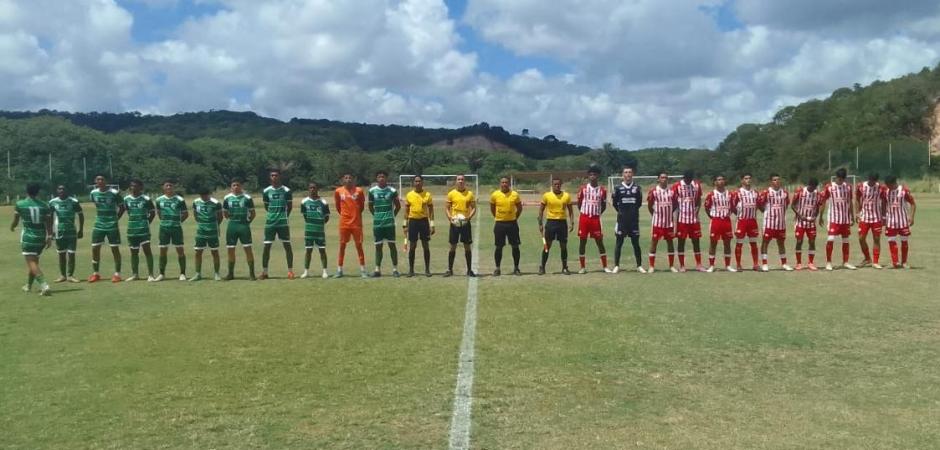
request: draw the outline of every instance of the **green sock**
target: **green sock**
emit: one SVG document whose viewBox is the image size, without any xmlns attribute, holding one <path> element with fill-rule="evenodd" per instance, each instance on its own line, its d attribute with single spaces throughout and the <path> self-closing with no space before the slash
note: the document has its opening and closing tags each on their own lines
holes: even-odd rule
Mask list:
<svg viewBox="0 0 940 450">
<path fill-rule="evenodd" d="M 70 276 L 70 277 L 74 275 L 76 262 L 76 257 L 74 253 L 69 253 L 68 256 L 68 271 L 67 275 Z"/>
<path fill-rule="evenodd" d="M 228 262 L 228 276 L 233 276 L 234 272 L 235 263 L 233 261 L 229 261 L 231 262 Z"/>
<path fill-rule="evenodd" d="M 164 275 L 165 277 L 165 271 L 167 264 L 167 256 L 163 255 L 159 255 L 159 271 L 160 275 Z"/>
<path fill-rule="evenodd" d="M 116 273 L 120 273 L 122 268 L 122 260 L 120 259 L 115 259 L 115 271 Z"/>
<path fill-rule="evenodd" d="M 327 268 L 327 257 L 325 249 L 321 249 L 320 252 L 320 258 L 322 267 L 325 271 Z"/>
<path fill-rule="evenodd" d="M 262 261 L 262 268 L 263 272 L 267 272 L 268 267 L 269 265 L 270 251 L 270 247 L 266 246 L 263 250 Z"/>
<path fill-rule="evenodd" d="M 220 258 L 213 258 L 213 262 L 214 274 L 218 274 L 220 270 Z"/>
<path fill-rule="evenodd" d="M 28 281 L 27 285 L 30 289 L 31 288 L 35 279 L 35 277 L 31 272 L 28 277 Z"/>
<path fill-rule="evenodd" d="M 392 263 L 393 267 L 397 268 L 398 262 L 398 252 L 396 246 L 393 244 L 389 244 L 389 250 Z"/>
<path fill-rule="evenodd" d="M 135 252 L 131 254 L 131 263 L 132 275 L 136 276 L 140 273 L 138 272 L 139 266 L 139 254 Z"/>
<path fill-rule="evenodd" d="M 255 276 L 255 264 L 253 259 L 248 261 L 249 271 L 250 277 L 254 278 Z"/>
<path fill-rule="evenodd" d="M 308 270 L 311 262 L 312 257 L 312 253 L 313 252 L 309 251 L 305 253 L 305 257 L 304 266 L 305 271 Z"/>
<path fill-rule="evenodd" d="M 148 270 L 148 275 L 152 276 L 154 271 L 154 267 L 153 255 L 151 254 L 145 254 L 145 258 Z"/>
<path fill-rule="evenodd" d="M 185 256 L 179 256 L 178 259 L 181 274 L 185 274 L 186 272 L 186 260 Z"/>
<path fill-rule="evenodd" d="M 67 258 L 68 258 L 67 254 L 62 254 L 60 255 L 59 264 L 60 273 L 63 277 L 67 275 L 66 269 L 67 265 Z"/>
<path fill-rule="evenodd" d="M 289 272 L 290 271 L 292 271 L 293 265 L 293 254 L 292 247 L 289 243 L 285 243 L 284 245 L 286 260 Z"/>
<path fill-rule="evenodd" d="M 196 257 L 195 260 L 195 270 L 196 274 L 201 274 L 202 262 L 202 258 L 200 257 Z"/>
<path fill-rule="evenodd" d="M 94 273 L 98 273 L 99 271 L 99 265 L 100 265 L 99 261 L 93 261 L 92 264 Z"/>
<path fill-rule="evenodd" d="M 383 259 L 383 253 L 382 244 L 377 244 L 375 247 L 375 263 L 376 267 L 381 267 Z"/>
<path fill-rule="evenodd" d="M 35 277 L 35 280 L 40 287 L 42 287 L 46 285 L 45 279 L 44 278 L 42 274 L 40 274 Z"/>
</svg>

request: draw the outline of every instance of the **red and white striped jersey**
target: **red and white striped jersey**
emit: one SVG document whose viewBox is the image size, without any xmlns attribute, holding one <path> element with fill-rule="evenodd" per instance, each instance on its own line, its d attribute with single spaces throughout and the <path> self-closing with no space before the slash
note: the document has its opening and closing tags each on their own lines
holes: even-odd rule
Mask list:
<svg viewBox="0 0 940 450">
<path fill-rule="evenodd" d="M 759 202 L 764 207 L 763 222 L 764 229 L 779 230 L 786 230 L 786 210 L 789 203 L 789 193 L 783 188 L 776 190 L 769 188 L 760 193 Z"/>
<path fill-rule="evenodd" d="M 893 229 L 902 229 L 910 226 L 909 214 L 908 212 L 910 205 L 914 204 L 914 200 L 908 188 L 900 185 L 895 190 L 884 189 L 883 194 L 886 200 L 885 227 Z"/>
<path fill-rule="evenodd" d="M 880 223 L 884 214 L 882 210 L 883 191 L 887 188 L 877 182 L 871 187 L 867 181 L 862 183 L 858 184 L 856 191 L 856 197 L 860 206 L 859 214 L 861 222 L 872 223 Z"/>
<path fill-rule="evenodd" d="M 601 215 L 603 205 L 606 201 L 607 196 L 607 192 L 605 187 L 601 185 L 594 187 L 587 183 L 579 190 L 577 198 L 579 208 L 581 215 L 585 215 L 591 217 L 596 217 Z"/>
<path fill-rule="evenodd" d="M 698 205 L 700 205 L 702 195 L 702 191 L 700 183 L 694 180 L 690 183 L 686 183 L 683 179 L 672 186 L 678 205 L 678 223 L 687 224 L 692 224 L 699 223 Z"/>
<path fill-rule="evenodd" d="M 673 218 L 673 214 L 676 204 L 675 195 L 674 191 L 668 188 L 664 189 L 658 185 L 649 191 L 647 201 L 653 208 L 652 221 L 652 226 L 659 228 L 674 228 Z"/>
<path fill-rule="evenodd" d="M 814 228 L 818 218 L 820 206 L 820 195 L 818 191 L 810 191 L 805 186 L 795 191 L 793 195 L 793 203 L 796 209 L 799 213 L 796 220 L 796 226 L 804 228 Z M 800 220 L 801 217 L 807 220 Z"/>
<path fill-rule="evenodd" d="M 705 208 L 709 217 L 713 219 L 722 219 L 729 218 L 732 212 L 734 205 L 734 201 L 733 194 L 728 190 L 722 191 L 714 190 L 706 196 L 705 203 Z"/>
<path fill-rule="evenodd" d="M 756 219 L 757 215 L 757 206 L 759 194 L 756 190 L 740 187 L 734 194 L 734 201 L 736 209 L 736 214 L 739 219 Z"/>
<path fill-rule="evenodd" d="M 852 187 L 847 182 L 840 185 L 835 183 L 829 183 L 824 188 L 821 194 L 821 200 L 828 202 L 827 220 L 829 224 L 844 225 L 852 223 L 852 218 L 850 213 L 852 196 Z"/>
</svg>

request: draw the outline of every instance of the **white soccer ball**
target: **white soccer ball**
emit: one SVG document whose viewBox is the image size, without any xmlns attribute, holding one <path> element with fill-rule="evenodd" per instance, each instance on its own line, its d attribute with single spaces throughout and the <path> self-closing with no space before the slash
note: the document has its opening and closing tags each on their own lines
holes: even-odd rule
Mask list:
<svg viewBox="0 0 940 450">
<path fill-rule="evenodd" d="M 457 227 L 462 227 L 466 225 L 467 221 L 466 217 L 462 214 L 456 214 L 452 219 L 452 223 Z"/>
</svg>

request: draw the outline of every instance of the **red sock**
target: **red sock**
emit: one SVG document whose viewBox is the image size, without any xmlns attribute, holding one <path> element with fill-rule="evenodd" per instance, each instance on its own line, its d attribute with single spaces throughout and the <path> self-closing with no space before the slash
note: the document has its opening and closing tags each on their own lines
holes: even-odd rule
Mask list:
<svg viewBox="0 0 940 450">
<path fill-rule="evenodd" d="M 356 250 L 358 254 L 358 261 L 360 266 L 364 266 L 365 264 L 365 256 L 364 252 L 363 245 L 360 241 L 355 243 Z"/>
<path fill-rule="evenodd" d="M 826 257 L 827 263 L 831 263 L 833 250 L 834 245 L 832 241 L 827 241 L 826 248 Z"/>
<path fill-rule="evenodd" d="M 698 267 L 701 266 L 702 259 L 701 254 L 700 252 L 696 252 L 695 251 L 694 256 L 696 262 L 696 266 Z"/>
<path fill-rule="evenodd" d="M 815 256 L 815 251 L 810 250 L 808 253 L 808 263 L 810 264 L 814 264 Z"/>
<path fill-rule="evenodd" d="M 680 267 L 685 267 L 685 254 L 684 252 L 680 254 L 679 253 L 678 259 L 679 257 L 679 263 Z"/>
<path fill-rule="evenodd" d="M 341 244 L 340 246 L 338 260 L 338 266 L 341 270 L 344 264 L 346 245 L 345 244 Z"/>
<path fill-rule="evenodd" d="M 751 254 L 753 261 L 754 266 L 758 265 L 758 247 L 756 242 L 751 242 L 750 245 Z"/>
<path fill-rule="evenodd" d="M 714 266 L 716 257 L 715 256 L 714 254 L 709 254 L 709 266 L 712 267 Z"/>
<path fill-rule="evenodd" d="M 762 254 L 761 260 L 762 258 L 762 263 L 763 265 L 767 265 L 768 263 L 768 258 L 766 254 Z"/>
<path fill-rule="evenodd" d="M 668 258 L 669 266 L 672 267 L 674 266 L 675 259 L 675 255 L 674 253 L 670 253 L 668 256 Z"/>
<path fill-rule="evenodd" d="M 798 250 L 796 252 L 795 250 L 796 261 L 798 265 L 801 264 L 802 264 L 802 251 Z"/>
<path fill-rule="evenodd" d="M 736 243 L 734 254 L 735 252 L 735 259 L 738 267 L 742 266 L 741 265 L 742 253 L 743 244 L 739 243 L 737 245 Z"/>
<path fill-rule="evenodd" d="M 897 243 L 894 241 L 890 241 L 889 244 L 889 251 L 893 265 L 897 265 L 898 263 L 898 252 Z"/>
<path fill-rule="evenodd" d="M 873 260 L 874 264 L 878 264 L 880 259 L 880 249 L 879 247 L 875 247 L 872 251 L 873 255 Z"/>
<path fill-rule="evenodd" d="M 725 254 L 724 257 L 725 267 L 729 267 L 731 264 L 731 258 L 730 254 Z"/>
<path fill-rule="evenodd" d="M 843 264 L 848 263 L 849 259 L 849 254 L 850 244 L 848 243 L 844 243 L 842 244 Z"/>
<path fill-rule="evenodd" d="M 786 254 L 781 254 L 779 255 L 782 266 L 783 265 L 785 265 L 789 262 L 788 261 Z"/>
<path fill-rule="evenodd" d="M 863 247 L 861 250 L 863 254 L 865 261 L 871 261 L 871 257 L 869 249 L 867 247 Z"/>
<path fill-rule="evenodd" d="M 649 260 L 649 264 L 650 268 L 654 268 L 655 266 L 656 254 L 654 253 L 650 253 L 648 258 Z"/>
<path fill-rule="evenodd" d="M 602 255 L 600 255 L 600 259 L 602 264 L 603 269 L 608 267 L 608 262 L 606 254 Z"/>
<path fill-rule="evenodd" d="M 908 241 L 905 240 L 901 242 L 901 258 L 902 264 L 906 264 L 908 261 L 909 248 Z"/>
<path fill-rule="evenodd" d="M 580 255 L 579 258 L 580 268 L 584 269 L 586 266 L 586 259 L 584 255 Z"/>
</svg>

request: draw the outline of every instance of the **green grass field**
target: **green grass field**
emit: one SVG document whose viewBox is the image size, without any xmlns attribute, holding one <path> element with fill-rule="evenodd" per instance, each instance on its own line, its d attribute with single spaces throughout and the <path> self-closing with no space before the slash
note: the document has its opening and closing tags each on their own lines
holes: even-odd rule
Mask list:
<svg viewBox="0 0 940 450">
<path fill-rule="evenodd" d="M 534 275 L 541 247 L 532 206 L 523 214 L 523 277 L 482 277 L 479 282 L 471 443 L 473 448 L 935 448 L 940 446 L 940 277 L 940 196 L 921 195 L 912 245 L 913 270 L 818 273 L 602 274 L 593 245 L 588 246 L 589 276 Z M 26 279 L 16 233 L 2 232 L 0 242 L 0 448 L 447 448 L 468 284 L 464 277 L 286 280 L 282 248 L 274 247 L 271 281 L 58 284 L 50 298 L 19 292 Z M 486 213 L 480 226 L 480 273 L 493 271 L 491 221 Z M 439 275 L 446 267 L 446 226 L 433 239 L 432 270 Z M 83 279 L 90 270 L 88 239 L 80 242 L 78 274 Z M 48 277 L 58 274 L 54 251 L 41 258 Z M 328 225 L 330 264 L 335 264 L 336 228 Z M 303 246 L 300 218 L 292 217 L 295 248 Z M 0 212 L 5 228 L 13 213 L 6 206 Z M 101 272 L 111 271 L 111 256 L 104 254 Z M 347 257 L 347 273 L 356 274 L 355 257 Z M 572 266 L 577 266 L 576 242 L 570 243 Z M 559 270 L 555 248 L 548 271 Z M 167 275 L 177 275 L 175 259 L 171 257 Z M 624 266 L 634 266 L 627 243 Z M 294 265 L 302 266 L 302 251 L 297 250 Z M 125 273 L 129 270 L 128 250 L 124 247 Z M 852 262 L 861 258 L 854 243 Z M 503 271 L 512 262 L 507 249 Z M 367 244 L 370 268 L 374 250 Z M 237 269 L 244 276 L 243 254 Z M 455 267 L 463 274 L 461 256 Z"/>
</svg>

